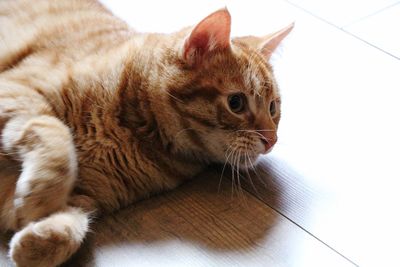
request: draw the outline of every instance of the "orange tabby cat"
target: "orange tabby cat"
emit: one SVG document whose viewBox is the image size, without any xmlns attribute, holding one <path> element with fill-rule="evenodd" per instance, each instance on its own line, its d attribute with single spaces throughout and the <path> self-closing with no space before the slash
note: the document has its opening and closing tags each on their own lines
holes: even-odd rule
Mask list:
<svg viewBox="0 0 400 267">
<path fill-rule="evenodd" d="M 156 34 L 136 33 L 95 0 L 36 0 L 0 1 L 0 114 L 1 152 L 22 163 L 22 171 L 17 181 L 2 181 L 0 204 L 0 225 L 2 229 L 16 231 L 10 243 L 10 256 L 17 266 L 55 266 L 65 261 L 79 248 L 89 228 L 90 215 L 113 211 L 156 192 L 173 188 L 201 171 L 210 163 L 223 163 L 227 160 L 244 168 L 261 154 L 269 151 L 277 140 L 276 132 L 280 116 L 280 99 L 271 68 L 267 62 L 272 52 L 290 31 L 293 25 L 263 38 L 250 37 L 230 38 L 230 15 L 226 9 L 219 10 L 205 18 L 196 26 L 171 34 Z"/>
</svg>

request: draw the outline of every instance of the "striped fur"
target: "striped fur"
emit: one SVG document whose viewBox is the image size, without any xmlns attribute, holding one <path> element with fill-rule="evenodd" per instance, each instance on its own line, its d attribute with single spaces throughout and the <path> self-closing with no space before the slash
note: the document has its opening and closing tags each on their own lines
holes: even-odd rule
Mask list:
<svg viewBox="0 0 400 267">
<path fill-rule="evenodd" d="M 264 150 L 265 140 L 275 136 L 279 120 L 279 95 L 271 67 L 252 39 L 240 38 L 219 46 L 221 35 L 206 47 L 204 57 L 190 62 L 184 57 L 185 41 L 194 28 L 188 28 L 170 35 L 137 33 L 94 0 L 38 0 L 34 2 L 26 0 L 5 0 L 0 2 L 0 115 L 1 153 L 21 162 L 23 171 L 17 181 L 2 181 L 0 208 L 0 228 L 17 231 L 10 244 L 10 256 L 18 266 L 54 266 L 63 262 L 78 249 L 88 229 L 89 215 L 113 211 L 154 193 L 173 188 L 200 172 L 210 163 L 223 163 L 227 161 L 241 168 L 248 168 Z M 229 108 L 227 99 L 230 94 L 239 92 L 246 94 L 248 101 L 248 110 L 242 114 L 235 114 Z M 268 111 L 272 100 L 278 101 L 277 114 L 273 116 Z M 230 26 L 230 16 L 225 9 L 215 12 L 226 21 Z M 57 253 L 46 253 L 55 242 L 61 247 Z M 190 56 L 199 56 L 192 44 Z M 223 29 L 222 34 L 229 34 L 230 29 Z M 208 25 L 197 28 L 208 30 Z"/>
</svg>

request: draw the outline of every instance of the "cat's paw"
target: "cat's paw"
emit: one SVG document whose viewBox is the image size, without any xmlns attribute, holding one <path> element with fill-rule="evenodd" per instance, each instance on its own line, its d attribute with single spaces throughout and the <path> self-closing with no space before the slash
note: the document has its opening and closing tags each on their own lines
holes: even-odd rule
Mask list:
<svg viewBox="0 0 400 267">
<path fill-rule="evenodd" d="M 10 256 L 14 263 L 19 267 L 31 267 L 35 266 L 46 267 L 51 267 L 59 265 L 68 259 L 79 247 L 79 243 L 72 238 L 69 228 L 61 225 L 55 225 L 41 220 L 40 222 L 32 223 L 28 225 L 23 229 L 14 235 L 10 243 Z"/>
</svg>

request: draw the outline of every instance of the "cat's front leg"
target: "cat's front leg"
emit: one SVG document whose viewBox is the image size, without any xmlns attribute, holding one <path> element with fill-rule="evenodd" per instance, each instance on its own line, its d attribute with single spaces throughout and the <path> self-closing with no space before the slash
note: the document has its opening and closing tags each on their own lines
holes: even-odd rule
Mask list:
<svg viewBox="0 0 400 267">
<path fill-rule="evenodd" d="M 8 216 L 8 225 L 11 225 L 13 230 L 17 230 L 31 222 L 37 220 L 66 207 L 68 198 L 76 178 L 77 172 L 77 162 L 73 143 L 72 136 L 68 129 L 61 121 L 54 117 L 45 115 L 18 115 L 8 121 L 3 130 L 2 139 L 2 146 L 4 150 L 22 161 L 22 171 L 17 181 L 12 205 L 12 210 L 7 213 L 13 216 Z"/>
<path fill-rule="evenodd" d="M 18 267 L 31 267 L 35 266 L 46 267 L 50 267 L 57 266 L 67 260 L 80 246 L 89 228 L 89 220 L 88 213 L 83 212 L 80 208 L 68 207 L 62 211 L 53 214 L 37 222 L 32 222 L 14 235 L 10 243 L 10 257 Z"/>
</svg>

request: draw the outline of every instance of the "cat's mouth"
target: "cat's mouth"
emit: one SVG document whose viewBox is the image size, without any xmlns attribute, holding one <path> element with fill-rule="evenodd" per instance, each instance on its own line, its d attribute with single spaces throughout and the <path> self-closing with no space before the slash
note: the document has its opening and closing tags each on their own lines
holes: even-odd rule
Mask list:
<svg viewBox="0 0 400 267">
<path fill-rule="evenodd" d="M 271 152 L 273 150 L 274 146 L 273 145 L 271 146 L 266 148 L 266 149 L 262 154 L 266 155 L 267 154 Z"/>
</svg>

